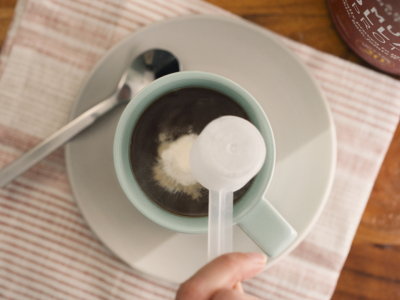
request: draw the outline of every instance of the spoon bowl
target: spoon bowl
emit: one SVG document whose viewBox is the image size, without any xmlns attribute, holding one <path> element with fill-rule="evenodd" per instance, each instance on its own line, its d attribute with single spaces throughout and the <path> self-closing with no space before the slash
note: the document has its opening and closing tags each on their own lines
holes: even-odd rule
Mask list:
<svg viewBox="0 0 400 300">
<path fill-rule="evenodd" d="M 168 74 L 180 71 L 180 64 L 176 57 L 168 51 L 159 49 L 153 49 L 145 52 L 140 55 L 135 59 L 127 70 L 123 74 L 115 92 L 117 100 L 122 103 L 128 101 L 143 88 L 155 80 Z"/>
</svg>

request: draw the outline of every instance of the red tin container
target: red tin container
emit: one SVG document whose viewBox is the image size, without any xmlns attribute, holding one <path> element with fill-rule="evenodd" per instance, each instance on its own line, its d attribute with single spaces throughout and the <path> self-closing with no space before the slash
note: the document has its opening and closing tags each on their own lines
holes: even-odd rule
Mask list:
<svg viewBox="0 0 400 300">
<path fill-rule="evenodd" d="M 327 0 L 328 7 L 337 30 L 345 41 L 354 52 L 371 65 L 385 72 L 400 76 L 400 0 Z"/>
</svg>

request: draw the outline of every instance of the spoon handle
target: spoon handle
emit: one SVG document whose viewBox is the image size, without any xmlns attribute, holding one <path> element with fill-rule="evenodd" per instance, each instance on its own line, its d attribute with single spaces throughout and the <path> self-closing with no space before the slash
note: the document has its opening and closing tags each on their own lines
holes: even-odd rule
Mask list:
<svg viewBox="0 0 400 300">
<path fill-rule="evenodd" d="M 1 188 L 42 160 L 54 151 L 67 142 L 79 133 L 92 124 L 99 118 L 106 113 L 119 104 L 114 93 L 113 95 L 91 108 L 70 122 L 47 138 L 40 143 L 0 170 L 0 188 Z"/>
</svg>

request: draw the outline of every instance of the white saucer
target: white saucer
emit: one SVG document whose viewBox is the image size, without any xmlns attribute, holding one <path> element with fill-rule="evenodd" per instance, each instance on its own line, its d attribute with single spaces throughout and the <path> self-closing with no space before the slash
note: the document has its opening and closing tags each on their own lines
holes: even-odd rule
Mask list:
<svg viewBox="0 0 400 300">
<path fill-rule="evenodd" d="M 111 94 L 123 71 L 135 56 L 149 48 L 163 48 L 172 51 L 180 60 L 184 70 L 195 70 L 212 72 L 226 77 L 240 84 L 256 98 L 266 112 L 275 135 L 277 156 L 275 172 L 266 197 L 299 233 L 296 241 L 283 254 L 268 262 L 267 268 L 279 261 L 300 243 L 315 223 L 325 204 L 332 184 L 336 155 L 336 140 L 333 122 L 326 102 L 317 85 L 302 63 L 267 30 L 235 18 L 208 16 L 191 16 L 172 19 L 149 26 L 131 35 L 110 50 L 104 58 L 97 64 L 84 84 L 71 113 L 71 119 Z M 160 227 L 143 217 L 126 198 L 118 183 L 114 170 L 112 154 L 114 132 L 123 107 L 120 107 L 103 118 L 68 144 L 66 148 L 67 169 L 73 194 L 88 224 L 109 249 L 131 266 L 148 274 L 173 282 L 182 282 L 207 262 L 207 235 L 189 235 L 175 233 Z M 260 251 L 242 231 L 235 227 L 234 236 L 234 251 Z"/>
</svg>

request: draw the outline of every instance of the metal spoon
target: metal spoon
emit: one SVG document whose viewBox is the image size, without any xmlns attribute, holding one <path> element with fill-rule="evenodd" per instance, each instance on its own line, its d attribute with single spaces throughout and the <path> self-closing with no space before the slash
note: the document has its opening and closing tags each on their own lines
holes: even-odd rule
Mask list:
<svg viewBox="0 0 400 300">
<path fill-rule="evenodd" d="M 1 188 L 42 160 L 51 153 L 57 149 L 93 123 L 102 116 L 120 104 L 128 102 L 138 91 L 156 79 L 163 76 L 171 73 L 180 71 L 180 65 L 178 59 L 171 53 L 167 51 L 159 49 L 152 49 L 143 53 L 134 59 L 132 63 L 122 76 L 114 93 L 109 97 L 85 112 L 73 120 L 30 150 L 8 165 L 0 170 L 0 188 Z"/>
</svg>

